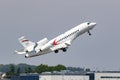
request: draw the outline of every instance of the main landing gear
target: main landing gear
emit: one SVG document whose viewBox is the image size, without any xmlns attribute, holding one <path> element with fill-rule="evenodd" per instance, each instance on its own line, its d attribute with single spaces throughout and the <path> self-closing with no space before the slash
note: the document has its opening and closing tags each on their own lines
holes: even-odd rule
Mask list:
<svg viewBox="0 0 120 80">
<path fill-rule="evenodd" d="M 53 51 L 56 53 L 58 53 L 58 50 Z"/>
<path fill-rule="evenodd" d="M 66 48 L 61 49 L 64 51 L 62 52 L 66 52 L 67 51 Z"/>
<path fill-rule="evenodd" d="M 65 48 L 60 49 L 64 52 L 66 52 L 68 50 Z M 53 52 L 57 53 L 60 51 L 58 50 L 56 50 Z"/>
</svg>

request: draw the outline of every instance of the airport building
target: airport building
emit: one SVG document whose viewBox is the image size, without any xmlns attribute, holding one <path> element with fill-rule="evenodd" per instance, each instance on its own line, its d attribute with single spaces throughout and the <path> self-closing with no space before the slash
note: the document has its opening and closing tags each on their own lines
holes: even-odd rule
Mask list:
<svg viewBox="0 0 120 80">
<path fill-rule="evenodd" d="M 91 73 L 87 73 L 88 76 L 89 74 L 89 79 L 92 80 L 120 80 L 120 72 L 95 72 Z"/>
<path fill-rule="evenodd" d="M 11 76 L 11 79 L 9 80 L 39 80 L 39 75 L 37 74 L 23 74 L 19 76 Z"/>
<path fill-rule="evenodd" d="M 69 74 L 60 75 L 62 74 L 58 75 L 54 75 L 56 74 L 52 75 L 54 74 L 48 75 L 41 75 L 39 76 L 39 80 L 120 80 L 120 72 L 110 71 L 105 71 L 107 72 L 103 71 L 105 72 L 91 72 L 84 74 L 80 75 L 82 74 L 72 74 L 72 75 L 68 73 Z"/>
<path fill-rule="evenodd" d="M 39 80 L 89 80 L 89 76 L 87 75 L 40 75 L 39 78 Z"/>
<path fill-rule="evenodd" d="M 22 75 L 15 77 L 14 76 L 9 80 L 120 80 L 120 72 L 112 72 L 108 71 L 110 72 L 91 72 L 84 74 L 53 74 L 49 73 L 45 74 L 38 75 L 40 74 L 34 74 L 26 75 Z"/>
</svg>

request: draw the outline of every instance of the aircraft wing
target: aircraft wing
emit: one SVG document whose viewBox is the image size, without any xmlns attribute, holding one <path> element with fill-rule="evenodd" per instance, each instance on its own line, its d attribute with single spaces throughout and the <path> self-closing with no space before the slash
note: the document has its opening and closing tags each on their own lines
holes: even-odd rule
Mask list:
<svg viewBox="0 0 120 80">
<path fill-rule="evenodd" d="M 70 41 L 66 41 L 64 44 L 68 46 L 72 45 L 71 44 L 71 41 L 69 40 Z"/>
<path fill-rule="evenodd" d="M 15 49 L 15 53 L 20 54 L 26 54 L 25 50 L 23 49 L 18 51 L 16 50 Z"/>
<path fill-rule="evenodd" d="M 61 43 L 50 48 L 52 51 L 59 50 L 63 48 L 67 48 L 71 45 L 71 41 L 65 41 L 67 42 Z"/>
</svg>

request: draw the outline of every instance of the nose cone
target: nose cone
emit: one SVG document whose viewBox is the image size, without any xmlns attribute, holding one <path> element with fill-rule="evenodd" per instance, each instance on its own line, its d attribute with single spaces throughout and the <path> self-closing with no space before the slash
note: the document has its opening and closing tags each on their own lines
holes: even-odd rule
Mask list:
<svg viewBox="0 0 120 80">
<path fill-rule="evenodd" d="M 91 26 L 96 26 L 96 23 L 94 22 L 89 25 Z"/>
<path fill-rule="evenodd" d="M 97 23 L 93 22 L 89 24 L 89 28 L 91 29 L 95 27 L 97 25 L 95 24 Z"/>
</svg>

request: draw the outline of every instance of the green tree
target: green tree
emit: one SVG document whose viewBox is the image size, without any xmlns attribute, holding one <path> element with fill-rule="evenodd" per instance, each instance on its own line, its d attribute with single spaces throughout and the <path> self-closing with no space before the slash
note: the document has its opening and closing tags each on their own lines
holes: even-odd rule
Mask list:
<svg viewBox="0 0 120 80">
<path fill-rule="evenodd" d="M 42 65 L 40 65 L 35 68 L 35 72 L 40 73 L 44 72 L 48 70 L 48 65 L 40 64 Z"/>
<path fill-rule="evenodd" d="M 40 73 L 44 72 L 48 72 L 57 71 L 66 70 L 66 67 L 64 65 L 60 65 L 60 64 L 56 66 L 50 66 L 42 64 L 36 67 L 34 72 Z"/>
<path fill-rule="evenodd" d="M 25 68 L 25 73 L 32 73 L 34 71 L 30 68 L 32 67 L 27 67 L 29 68 Z"/>
<path fill-rule="evenodd" d="M 19 76 L 20 72 L 20 68 L 18 66 L 16 73 L 17 76 Z"/>
<path fill-rule="evenodd" d="M 33 72 L 31 68 L 32 67 L 28 67 L 28 72 L 31 73 Z"/>
<path fill-rule="evenodd" d="M 15 67 L 12 63 L 9 68 L 9 70 L 6 74 L 7 76 L 5 77 L 9 77 L 8 78 L 14 75 L 15 75 Z"/>
<path fill-rule="evenodd" d="M 47 70 L 49 72 L 55 71 L 55 67 L 53 66 L 49 66 Z"/>
<path fill-rule="evenodd" d="M 86 68 L 85 72 L 86 70 L 86 72 L 90 72 L 90 68 Z"/>
<path fill-rule="evenodd" d="M 57 71 L 66 70 L 66 67 L 64 65 L 58 64 L 60 65 L 55 66 L 55 70 Z"/>
<path fill-rule="evenodd" d="M 15 73 L 15 66 L 12 64 L 10 67 L 10 71 L 11 75 L 14 75 Z"/>
</svg>

